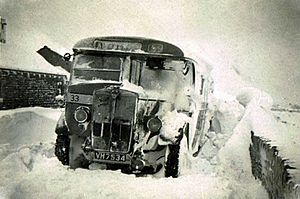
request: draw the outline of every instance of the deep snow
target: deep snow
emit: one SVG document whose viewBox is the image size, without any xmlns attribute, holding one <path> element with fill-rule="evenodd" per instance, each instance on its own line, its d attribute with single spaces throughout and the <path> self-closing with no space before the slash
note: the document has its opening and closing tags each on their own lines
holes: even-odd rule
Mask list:
<svg viewBox="0 0 300 199">
<path fill-rule="evenodd" d="M 141 177 L 123 174 L 119 171 L 93 170 L 76 169 L 75 171 L 61 164 L 54 155 L 55 129 L 56 122 L 63 110 L 35 107 L 1 111 L 0 116 L 0 198 L 109 198 L 228 198 L 232 199 L 239 198 L 268 198 L 267 193 L 258 180 L 255 180 L 251 173 L 251 168 L 249 150 L 250 140 L 250 130 L 254 130 L 255 132 L 272 140 L 280 151 L 281 156 L 299 164 L 298 156 L 299 140 L 299 113 L 279 112 L 271 112 L 272 100 L 268 94 L 251 87 L 233 70 L 228 70 L 227 75 L 231 77 L 225 88 L 220 82 L 225 81 L 223 77 L 218 76 L 215 68 L 212 72 L 215 86 L 214 93 L 209 95 L 209 109 L 208 116 L 214 115 L 213 126 L 205 138 L 205 144 L 197 158 L 190 157 L 181 146 L 181 176 L 175 179 L 162 177 L 163 173 Z M 234 91 L 235 95 L 228 95 L 228 90 Z M 299 179 L 298 173 L 291 173 L 295 176 Z"/>
<path fill-rule="evenodd" d="M 268 94 L 251 87 L 231 69 L 227 74 L 232 77 L 226 87 L 219 87 L 221 79 L 213 70 L 213 78 L 215 82 L 214 93 L 209 95 L 209 109 L 208 116 L 214 116 L 213 127 L 204 139 L 205 144 L 197 158 L 190 157 L 185 151 L 185 147 L 181 147 L 181 175 L 178 179 L 168 178 L 163 178 L 163 173 L 141 177 L 123 174 L 119 171 L 93 170 L 78 169 L 74 171 L 61 164 L 54 155 L 55 129 L 56 122 L 63 110 L 35 107 L 1 111 L 0 116 L 0 198 L 112 198 L 232 198 L 268 198 L 267 194 L 259 181 L 255 180 L 251 173 L 251 168 L 249 152 L 250 138 L 250 130 L 254 130 L 257 134 L 270 139 L 274 145 L 278 146 L 280 153 L 283 157 L 299 164 L 299 130 L 299 113 L 281 112 L 271 112 L 272 100 Z M 236 95 L 229 95 L 227 90 L 232 90 L 233 85 Z M 298 170 L 291 173 L 299 180 Z"/>
<path fill-rule="evenodd" d="M 9 111 L 2 111 L 0 119 L 2 129 L 0 133 L 2 142 L 1 149 L 0 175 L 2 179 L 0 183 L 1 189 L 1 196 L 5 198 L 162 198 L 227 198 L 231 197 L 236 198 L 244 197 L 257 198 L 261 198 L 262 194 L 267 196 L 260 184 L 252 178 L 250 173 L 238 177 L 227 175 L 227 168 L 223 170 L 224 166 L 217 161 L 212 164 L 204 158 L 199 158 L 192 160 L 185 158 L 185 163 L 182 174 L 178 179 L 168 178 L 162 178 L 160 174 L 138 178 L 133 175 L 127 175 L 123 174 L 119 171 L 88 170 L 78 169 L 74 171 L 65 166 L 62 166 L 53 154 L 55 136 L 54 132 L 55 122 L 61 111 L 56 109 L 37 108 L 26 108 Z M 11 121 L 6 118 L 13 118 Z M 249 140 L 244 143 L 249 144 Z"/>
<path fill-rule="evenodd" d="M 259 182 L 252 177 L 249 152 L 250 136 L 250 129 L 263 136 L 271 139 L 273 144 L 277 146 L 282 156 L 289 159 L 293 162 L 299 163 L 299 133 L 299 113 L 283 112 L 273 112 L 269 111 L 271 101 L 268 95 L 253 88 L 242 89 L 237 97 L 217 93 L 210 97 L 210 111 L 214 113 L 216 119 L 213 123 L 214 131 L 209 132 L 206 143 L 198 158 L 187 157 L 183 147 L 181 162 L 182 173 L 178 179 L 168 178 L 163 178 L 161 173 L 144 177 L 123 174 L 119 171 L 93 170 L 78 169 L 74 171 L 60 164 L 53 153 L 55 137 L 54 128 L 62 110 L 36 107 L 2 111 L 0 113 L 0 122 L 1 126 L 0 135 L 0 198 L 267 198 L 267 194 Z M 298 173 L 291 173 L 299 179 Z"/>
<path fill-rule="evenodd" d="M 219 122 L 218 131 L 210 133 L 204 149 L 198 158 L 191 158 L 183 155 L 182 162 L 182 174 L 178 179 L 168 178 L 162 178 L 162 174 L 159 173 L 153 176 L 141 177 L 137 178 L 133 175 L 124 175 L 120 171 L 88 170 L 78 169 L 74 171 L 62 166 L 53 154 L 55 136 L 54 132 L 55 120 L 59 117 L 61 110 L 42 108 L 26 108 L 9 111 L 2 111 L 0 119 L 2 129 L 0 133 L 2 142 L 1 149 L 0 175 L 1 179 L 1 193 L 4 198 L 128 198 L 245 198 L 267 198 L 264 188 L 252 177 L 248 147 L 250 142 L 250 137 L 248 123 L 245 118 L 245 114 L 248 110 L 243 108 L 237 100 L 227 100 L 215 98 L 212 102 L 216 116 Z"/>
</svg>

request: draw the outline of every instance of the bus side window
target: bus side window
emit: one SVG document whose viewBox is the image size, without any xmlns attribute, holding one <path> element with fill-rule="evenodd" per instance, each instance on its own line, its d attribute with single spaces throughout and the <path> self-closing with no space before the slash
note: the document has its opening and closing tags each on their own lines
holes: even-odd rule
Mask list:
<svg viewBox="0 0 300 199">
<path fill-rule="evenodd" d="M 189 85 L 193 87 L 195 86 L 195 67 L 193 63 L 188 61 L 183 65 L 182 71 L 182 75 L 183 73 L 184 77 L 186 80 L 187 85 Z"/>
<path fill-rule="evenodd" d="M 200 95 L 202 95 L 204 90 L 204 82 L 205 80 L 202 74 L 201 77 L 201 84 Z"/>
<path fill-rule="evenodd" d="M 139 82 L 141 73 L 141 69 L 142 61 L 138 60 L 133 60 L 131 61 L 130 74 L 130 82 L 134 84 L 139 85 Z"/>
<path fill-rule="evenodd" d="M 127 56 L 124 60 L 123 63 L 122 68 L 123 72 L 122 70 L 123 74 L 122 75 L 123 80 L 131 81 L 130 80 L 130 72 L 131 68 L 130 70 L 131 66 L 130 57 Z"/>
<path fill-rule="evenodd" d="M 6 24 L 6 19 L 2 18 L 1 17 L 0 15 L 0 43 L 6 43 L 6 28 L 7 22 Z"/>
</svg>

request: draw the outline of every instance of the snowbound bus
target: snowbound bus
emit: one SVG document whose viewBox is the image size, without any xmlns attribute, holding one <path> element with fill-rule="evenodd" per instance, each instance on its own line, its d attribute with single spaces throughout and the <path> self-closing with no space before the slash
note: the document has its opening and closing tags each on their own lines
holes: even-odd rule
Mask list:
<svg viewBox="0 0 300 199">
<path fill-rule="evenodd" d="M 55 154 L 62 163 L 73 168 L 87 168 L 92 164 L 96 163 L 107 169 L 121 169 L 125 172 L 134 173 L 154 173 L 164 169 L 166 177 L 177 177 L 179 173 L 179 153 L 180 145 L 184 143 L 190 154 L 196 155 L 200 147 L 205 125 L 205 114 L 207 106 L 207 79 L 193 60 L 185 57 L 181 49 L 172 44 L 154 39 L 131 37 L 95 37 L 82 40 L 76 43 L 73 49 L 74 55 L 66 54 L 65 58 L 72 58 L 70 69 L 70 79 L 67 91 L 65 112 L 58 122 L 56 130 L 57 138 L 55 148 Z"/>
</svg>

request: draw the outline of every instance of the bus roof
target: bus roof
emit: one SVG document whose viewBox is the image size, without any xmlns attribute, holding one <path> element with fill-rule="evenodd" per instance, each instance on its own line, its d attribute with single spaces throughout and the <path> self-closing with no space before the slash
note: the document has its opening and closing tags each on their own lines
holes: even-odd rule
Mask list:
<svg viewBox="0 0 300 199">
<path fill-rule="evenodd" d="M 172 44 L 163 41 L 152 39 L 140 37 L 128 37 L 111 36 L 107 37 L 94 37 L 83 39 L 79 41 L 75 44 L 73 48 L 74 52 L 87 51 L 113 52 L 116 52 L 130 54 L 141 54 L 157 56 L 180 57 L 184 57 L 183 51 L 178 47 Z"/>
</svg>

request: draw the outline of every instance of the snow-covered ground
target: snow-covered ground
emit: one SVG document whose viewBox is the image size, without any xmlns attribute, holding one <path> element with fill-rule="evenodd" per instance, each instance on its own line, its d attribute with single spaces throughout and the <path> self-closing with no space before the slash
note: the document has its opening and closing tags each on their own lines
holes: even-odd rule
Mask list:
<svg viewBox="0 0 300 199">
<path fill-rule="evenodd" d="M 89 170 L 78 169 L 74 171 L 65 166 L 62 166 L 53 153 L 55 137 L 55 122 L 62 111 L 58 109 L 38 108 L 25 108 L 8 111 L 1 111 L 0 116 L 1 129 L 0 134 L 1 142 L 0 155 L 1 159 L 0 166 L 1 172 L 0 193 L 3 198 L 163 198 L 268 198 L 264 188 L 252 177 L 249 152 L 250 136 L 249 130 L 252 122 L 250 111 L 255 110 L 251 103 L 258 103 L 257 96 L 252 96 L 245 109 L 237 99 L 222 99 L 214 98 L 211 102 L 211 110 L 215 112 L 215 117 L 219 125 L 215 125 L 215 132 L 211 132 L 205 145 L 198 158 L 192 159 L 182 157 L 182 174 L 178 179 L 168 178 L 162 178 L 160 174 L 144 177 L 137 177 L 123 174 L 119 171 Z M 247 101 L 244 96 L 243 103 Z"/>
<path fill-rule="evenodd" d="M 56 137 L 54 131 L 56 122 L 63 110 L 35 107 L 0 111 L 0 198 L 119 198 L 228 198 L 232 199 L 239 198 L 269 198 L 261 183 L 252 176 L 249 149 L 251 138 L 250 131 L 253 130 L 256 134 L 270 139 L 278 148 L 282 157 L 287 158 L 298 167 L 299 161 L 299 146 L 300 140 L 299 133 L 300 113 L 280 112 L 271 112 L 272 100 L 268 94 L 252 87 L 246 82 L 233 70 L 227 69 L 226 74 L 230 77 L 230 83 L 219 71 L 224 69 L 216 68 L 211 72 L 215 87 L 214 92 L 209 98 L 209 115 L 214 115 L 213 127 L 207 135 L 205 144 L 197 158 L 191 158 L 185 153 L 184 147 L 181 147 L 181 174 L 179 178 L 164 178 L 162 173 L 140 177 L 124 174 L 119 171 L 71 169 L 61 164 L 54 155 L 54 144 Z M 299 180 L 298 170 L 291 174 Z"/>
<path fill-rule="evenodd" d="M 279 147 L 279 154 L 293 162 L 292 166 L 299 166 L 299 146 L 300 140 L 299 133 L 300 113 L 280 112 L 271 112 L 272 100 L 269 95 L 248 85 L 234 70 L 227 70 L 227 75 L 231 77 L 230 82 L 225 88 L 223 84 L 224 78 L 219 76 L 217 71 L 213 70 L 212 75 L 215 85 L 214 93 L 209 96 L 209 115 L 214 115 L 213 127 L 207 135 L 205 144 L 197 158 L 191 158 L 184 151 L 184 147 L 181 148 L 181 176 L 177 178 L 164 178 L 162 173 L 140 177 L 124 174 L 119 171 L 93 170 L 76 169 L 75 171 L 61 164 L 54 155 L 54 144 L 56 137 L 54 131 L 56 122 L 63 110 L 35 107 L 1 111 L 0 116 L 0 198 L 109 198 L 235 198 L 269 198 L 261 183 L 252 176 L 249 149 L 251 138 L 250 131 L 253 130 L 256 134 L 270 139 L 274 145 Z M 293 170 L 292 175 L 299 179 L 298 170 Z M 228 89 L 232 92 L 236 95 L 229 95 Z"/>
<path fill-rule="evenodd" d="M 56 120 L 62 111 L 58 109 L 37 108 L 25 108 L 8 111 L 1 111 L 0 118 L 1 125 L 0 136 L 1 140 L 0 151 L 0 175 L 1 179 L 0 184 L 0 196 L 4 198 L 163 198 L 246 198 L 244 197 L 257 198 L 266 197 L 266 193 L 258 181 L 255 181 L 250 172 L 248 153 L 243 148 L 248 149 L 249 139 L 245 140 L 236 150 L 239 154 L 243 151 L 248 154 L 243 159 L 243 163 L 248 162 L 246 165 L 241 165 L 239 159 L 235 160 L 230 157 L 229 160 L 216 160 L 210 163 L 206 158 L 197 158 L 183 165 L 182 175 L 178 179 L 168 178 L 162 178 L 160 174 L 144 177 L 137 177 L 123 174 L 119 171 L 88 170 L 78 169 L 74 171 L 65 166 L 62 166 L 53 153 L 55 137 L 54 129 Z M 227 154 L 226 147 L 221 147 L 223 152 Z M 230 166 L 229 171 L 226 167 Z"/>
</svg>

